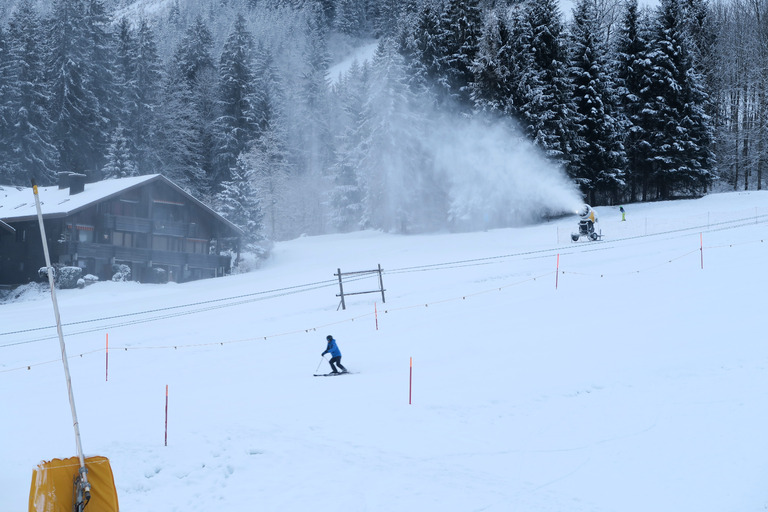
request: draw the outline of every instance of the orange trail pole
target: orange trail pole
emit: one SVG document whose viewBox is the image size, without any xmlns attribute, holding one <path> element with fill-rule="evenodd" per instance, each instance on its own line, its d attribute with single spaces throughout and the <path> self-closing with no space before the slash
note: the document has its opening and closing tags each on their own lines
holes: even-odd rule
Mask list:
<svg viewBox="0 0 768 512">
<path fill-rule="evenodd" d="M 165 446 L 167 446 L 167 442 L 168 420 L 168 385 L 166 385 L 166 390 L 165 411 Z"/>
<path fill-rule="evenodd" d="M 410 366 L 409 387 L 409 405 L 413 404 L 412 403 L 412 356 L 410 359 Z"/>
<path fill-rule="evenodd" d="M 556 290 L 558 287 L 559 269 L 559 252 L 557 255 L 556 274 Z"/>
<path fill-rule="evenodd" d="M 105 381 L 108 381 L 108 336 L 108 332 L 106 335 L 106 368 Z"/>
<path fill-rule="evenodd" d="M 377 310 L 377 306 L 375 301 L 374 305 L 375 321 L 376 330 L 378 330 L 378 323 Z"/>
<path fill-rule="evenodd" d="M 700 243 L 701 261 L 701 269 L 703 269 L 703 233 L 700 233 Z"/>
</svg>

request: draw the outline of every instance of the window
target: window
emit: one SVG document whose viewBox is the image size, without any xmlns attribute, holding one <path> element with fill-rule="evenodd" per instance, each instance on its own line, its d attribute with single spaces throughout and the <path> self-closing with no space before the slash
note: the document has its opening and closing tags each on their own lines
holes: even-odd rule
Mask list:
<svg viewBox="0 0 768 512">
<path fill-rule="evenodd" d="M 94 226 L 80 225 L 79 224 L 75 226 L 77 230 L 77 237 L 79 242 L 94 242 Z"/>
<path fill-rule="evenodd" d="M 168 251 L 172 251 L 179 252 L 183 250 L 183 242 L 182 238 L 161 236 L 154 235 L 152 243 L 152 249 L 157 250 Z"/>
<path fill-rule="evenodd" d="M 115 231 L 113 234 L 113 245 L 121 246 L 126 247 L 134 247 L 135 241 L 135 234 L 133 233 Z"/>
<path fill-rule="evenodd" d="M 192 253 L 207 254 L 208 241 L 200 239 L 187 239 L 186 242 L 187 252 Z"/>
</svg>

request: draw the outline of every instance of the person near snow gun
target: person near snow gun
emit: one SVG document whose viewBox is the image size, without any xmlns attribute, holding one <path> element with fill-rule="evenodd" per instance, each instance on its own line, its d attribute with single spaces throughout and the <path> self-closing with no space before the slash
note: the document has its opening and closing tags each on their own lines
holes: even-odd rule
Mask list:
<svg viewBox="0 0 768 512">
<path fill-rule="evenodd" d="M 577 212 L 580 216 L 578 233 L 572 233 L 571 237 L 574 242 L 579 240 L 583 236 L 593 241 L 600 239 L 602 235 L 595 231 L 595 225 L 598 221 L 597 213 L 595 211 L 590 205 L 584 204 Z"/>
</svg>

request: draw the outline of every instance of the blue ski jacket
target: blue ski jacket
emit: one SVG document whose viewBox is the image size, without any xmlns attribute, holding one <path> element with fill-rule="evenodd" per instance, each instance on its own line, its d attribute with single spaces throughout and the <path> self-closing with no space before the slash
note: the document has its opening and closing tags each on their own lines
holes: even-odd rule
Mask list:
<svg viewBox="0 0 768 512">
<path fill-rule="evenodd" d="M 336 339 L 332 339 L 328 342 L 326 350 L 320 355 L 325 355 L 326 353 L 330 353 L 332 357 L 341 357 L 341 353 L 336 343 Z"/>
</svg>

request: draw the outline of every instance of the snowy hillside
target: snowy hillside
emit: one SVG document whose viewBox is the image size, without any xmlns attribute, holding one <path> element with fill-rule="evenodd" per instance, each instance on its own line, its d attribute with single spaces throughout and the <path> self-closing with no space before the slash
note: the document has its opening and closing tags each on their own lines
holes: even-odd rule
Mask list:
<svg viewBox="0 0 768 512">
<path fill-rule="evenodd" d="M 597 208 L 605 241 L 570 243 L 568 233 L 576 227 L 576 216 L 532 227 L 461 234 L 396 236 L 373 232 L 303 238 L 278 244 L 267 266 L 249 274 L 183 284 L 99 283 L 85 289 L 58 292 L 84 450 L 110 458 L 122 511 L 193 511 L 257 509 L 267 511 L 486 511 L 757 512 L 768 508 L 765 426 L 768 347 L 763 338 L 768 192 L 719 194 L 689 201 L 626 206 L 626 223 L 615 208 Z M 0 307 L 0 403 L 6 413 L 0 425 L 3 464 L 0 468 L 0 511 L 26 510 L 32 468 L 42 460 L 75 455 L 74 435 L 49 295 L 34 293 Z M 336 273 L 383 267 L 386 304 L 378 294 L 349 296 L 346 310 L 338 310 Z M 312 372 L 329 369 L 320 357 L 327 333 L 335 336 L 343 353 L 343 364 L 357 374 L 315 379 Z M 372 290 L 377 282 L 367 279 L 348 283 L 347 292 Z M 165 385 L 169 385 L 168 446 L 164 446 Z M 108 381 L 104 350 L 109 335 Z M 409 405 L 410 358 L 414 385 Z"/>
</svg>

